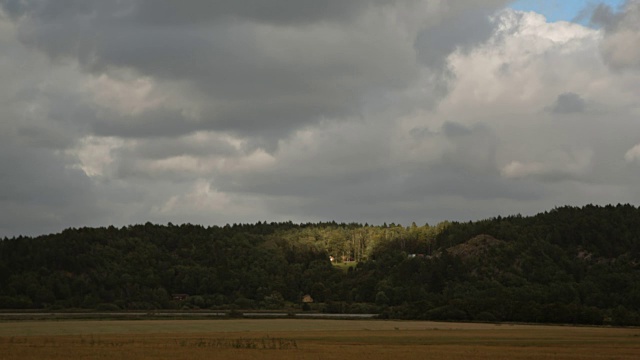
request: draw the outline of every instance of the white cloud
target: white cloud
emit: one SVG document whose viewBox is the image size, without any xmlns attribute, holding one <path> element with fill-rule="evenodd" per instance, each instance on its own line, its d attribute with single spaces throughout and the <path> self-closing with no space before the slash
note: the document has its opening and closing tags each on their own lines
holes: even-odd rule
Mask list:
<svg viewBox="0 0 640 360">
<path fill-rule="evenodd" d="M 633 147 L 626 152 L 624 157 L 625 161 L 629 162 L 633 162 L 640 161 L 640 144 L 638 144 Z"/>
<path fill-rule="evenodd" d="M 501 170 L 502 176 L 512 179 L 518 179 L 531 177 L 546 181 L 578 180 L 588 174 L 592 164 L 593 153 L 589 150 L 584 151 L 568 152 L 556 152 L 549 155 L 545 162 L 539 161 L 522 162 L 518 161 L 512 161 L 506 165 Z"/>
<path fill-rule="evenodd" d="M 234 205 L 228 195 L 217 191 L 211 188 L 211 183 L 199 178 L 185 194 L 169 196 L 171 197 L 159 207 L 152 208 L 152 212 L 156 212 L 169 217 L 176 214 L 186 212 L 186 213 L 199 212 L 219 212 L 228 211 L 234 209 Z"/>
<path fill-rule="evenodd" d="M 104 73 L 96 76 L 90 76 L 85 84 L 86 90 L 92 94 L 95 104 L 105 108 L 109 108 L 127 115 L 136 115 L 146 110 L 156 108 L 166 101 L 166 97 L 153 97 L 152 93 L 155 87 L 153 79 L 146 77 L 135 77 L 131 79 L 118 79 Z"/>
<path fill-rule="evenodd" d="M 544 164 L 537 162 L 524 163 L 517 161 L 513 161 L 506 165 L 505 165 L 501 171 L 502 175 L 509 178 L 523 178 L 532 175 L 538 175 L 542 174 L 547 170 Z"/>
<path fill-rule="evenodd" d="M 108 167 L 113 164 L 114 160 L 113 151 L 125 145 L 125 143 L 122 139 L 111 137 L 104 137 L 88 136 L 78 140 L 77 144 L 74 148 L 64 151 L 68 155 L 77 157 L 78 162 L 71 167 L 81 169 L 88 177 L 98 177 L 107 175 Z"/>
</svg>

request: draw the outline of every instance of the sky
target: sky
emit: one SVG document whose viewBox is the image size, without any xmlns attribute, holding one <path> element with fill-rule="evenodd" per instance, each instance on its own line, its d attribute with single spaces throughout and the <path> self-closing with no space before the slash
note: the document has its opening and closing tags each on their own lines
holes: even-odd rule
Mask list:
<svg viewBox="0 0 640 360">
<path fill-rule="evenodd" d="M 445 220 L 464 221 L 516 214 L 530 215 L 565 205 L 640 203 L 640 0 L 599 2 L 595 1 L 421 0 L 188 0 L 177 2 L 169 0 L 0 0 L 0 237 L 46 234 L 73 227 L 159 223 L 217 225 L 266 221 L 432 224 Z"/>
<path fill-rule="evenodd" d="M 592 10 L 600 4 L 604 4 L 617 11 L 620 7 L 624 5 L 625 0 L 603 0 L 599 1 L 577 0 L 518 0 L 508 4 L 509 8 L 521 11 L 532 11 L 544 15 L 549 22 L 566 21 L 572 21 L 580 23 L 589 27 L 590 14 L 590 10 Z"/>
</svg>

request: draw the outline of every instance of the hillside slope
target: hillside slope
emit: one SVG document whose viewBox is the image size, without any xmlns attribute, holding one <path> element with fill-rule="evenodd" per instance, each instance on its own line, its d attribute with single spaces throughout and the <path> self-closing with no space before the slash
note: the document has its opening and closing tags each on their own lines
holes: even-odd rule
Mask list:
<svg viewBox="0 0 640 360">
<path fill-rule="evenodd" d="M 329 312 L 380 312 L 383 317 L 418 319 L 640 325 L 640 209 L 629 205 L 599 207 L 590 205 L 582 208 L 562 207 L 530 217 L 514 216 L 473 222 L 403 227 L 395 224 L 379 226 L 329 223 L 309 224 L 277 223 L 238 224 L 207 228 L 196 225 L 135 225 L 123 227 L 69 229 L 60 233 L 33 238 L 23 237 L 0 240 L 0 309 L 66 309 L 70 308 L 103 309 L 162 309 L 203 308 L 280 309 L 286 306 L 299 307 L 303 295 L 310 294 L 315 300 L 317 309 Z M 330 256 L 337 261 L 354 259 L 357 266 L 332 267 Z"/>
</svg>

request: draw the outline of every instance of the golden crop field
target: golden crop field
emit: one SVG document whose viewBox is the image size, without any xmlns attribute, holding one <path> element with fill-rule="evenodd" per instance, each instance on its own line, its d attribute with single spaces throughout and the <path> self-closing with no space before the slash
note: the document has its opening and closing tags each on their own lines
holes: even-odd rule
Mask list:
<svg viewBox="0 0 640 360">
<path fill-rule="evenodd" d="M 0 323 L 0 359 L 12 360 L 59 359 L 245 359 L 332 359 L 341 358 L 353 360 L 398 359 L 632 359 L 640 359 L 640 328 L 609 328 L 587 327 L 445 323 L 412 321 L 281 319 L 237 320 L 169 320 L 109 321 L 25 321 Z"/>
</svg>

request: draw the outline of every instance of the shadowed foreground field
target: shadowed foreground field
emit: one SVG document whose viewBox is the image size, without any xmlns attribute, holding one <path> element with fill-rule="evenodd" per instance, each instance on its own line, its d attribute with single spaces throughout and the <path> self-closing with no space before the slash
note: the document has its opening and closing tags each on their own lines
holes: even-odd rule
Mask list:
<svg viewBox="0 0 640 360">
<path fill-rule="evenodd" d="M 321 359 L 346 358 L 352 360 L 399 359 L 640 359 L 640 329 L 513 325 L 471 324 L 424 322 L 335 320 L 265 319 L 261 320 L 163 320 L 141 321 L 29 321 L 0 323 L 0 358 L 9 360 L 52 359 Z"/>
</svg>

